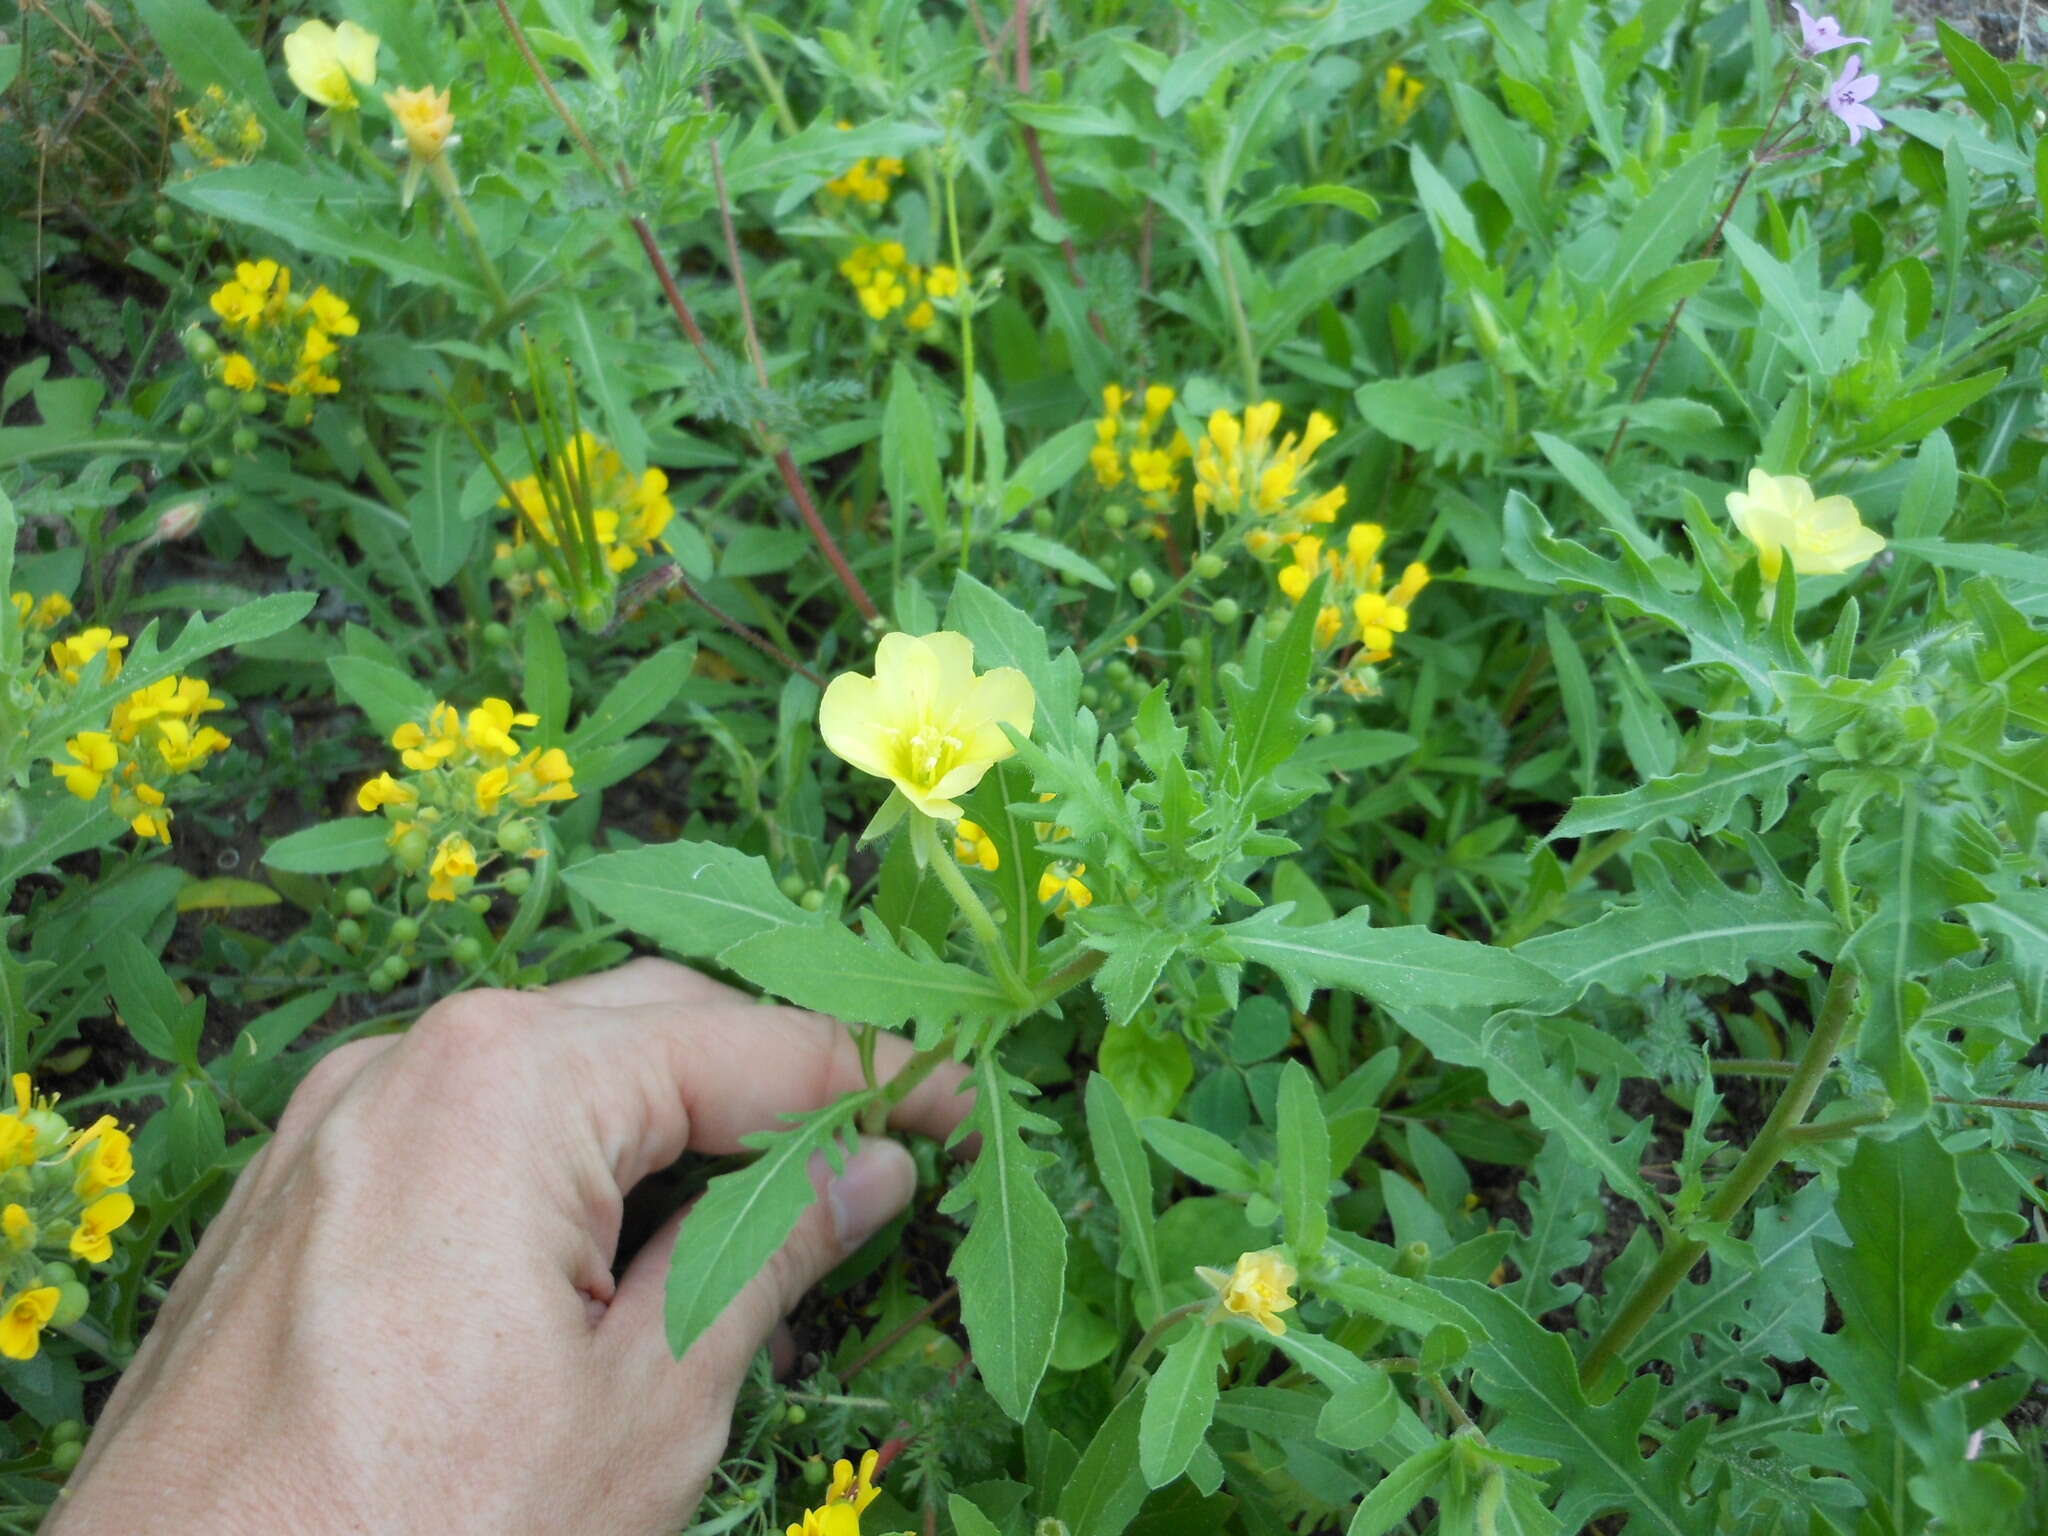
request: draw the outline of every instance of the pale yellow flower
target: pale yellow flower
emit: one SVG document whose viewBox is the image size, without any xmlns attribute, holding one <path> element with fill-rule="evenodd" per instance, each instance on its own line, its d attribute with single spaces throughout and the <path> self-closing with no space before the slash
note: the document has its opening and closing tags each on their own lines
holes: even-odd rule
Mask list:
<svg viewBox="0 0 2048 1536">
<path fill-rule="evenodd" d="M 384 101 L 392 113 L 398 132 L 393 138 L 394 147 L 406 149 L 415 161 L 425 163 L 439 158 L 453 139 L 454 122 L 449 91 L 428 86 L 419 88 L 401 88 L 384 96 Z"/>
<path fill-rule="evenodd" d="M 107 776 L 118 764 L 118 749 L 110 736 L 102 732 L 87 731 L 73 737 L 66 744 L 66 750 L 75 761 L 71 763 L 57 763 L 53 769 L 74 796 L 88 801 L 96 797 Z"/>
<path fill-rule="evenodd" d="M 60 1299 L 60 1290 L 54 1286 L 41 1286 L 19 1293 L 9 1301 L 0 1316 L 0 1356 L 19 1361 L 31 1360 L 38 1353 L 41 1332 L 54 1314 Z"/>
<path fill-rule="evenodd" d="M 1776 476 L 1755 468 L 1749 473 L 1747 490 L 1727 493 L 1726 505 L 1738 529 L 1757 548 L 1759 571 L 1766 583 L 1775 584 L 1787 555 L 1799 575 L 1838 575 L 1857 568 L 1885 549 L 1886 539 L 1863 524 L 1853 500 L 1839 495 L 1816 499 L 1808 481 L 1799 476 Z"/>
<path fill-rule="evenodd" d="M 435 851 L 430 868 L 429 900 L 454 902 L 478 872 L 478 863 L 473 845 L 463 836 L 452 834 L 443 838 Z"/>
<path fill-rule="evenodd" d="M 954 834 L 956 856 L 960 862 L 978 867 L 992 873 L 1000 867 L 1000 851 L 988 833 L 976 823 L 963 818 L 957 823 Z"/>
<path fill-rule="evenodd" d="M 359 789 L 356 797 L 359 808 L 366 813 L 373 813 L 389 805 L 411 805 L 417 802 L 418 794 L 412 786 L 395 778 L 387 771 L 364 783 Z"/>
<path fill-rule="evenodd" d="M 1221 1312 L 1254 1320 L 1269 1333 L 1276 1336 L 1286 1333 L 1286 1324 L 1277 1314 L 1297 1305 L 1290 1292 L 1298 1277 L 1296 1269 L 1272 1250 L 1243 1253 L 1230 1273 L 1199 1265 L 1195 1273 L 1219 1293 Z"/>
<path fill-rule="evenodd" d="M 133 1177 L 132 1145 L 130 1137 L 118 1127 L 111 1116 L 104 1116 L 74 1138 L 73 1152 L 84 1152 L 74 1186 L 80 1199 L 90 1200 L 107 1191 L 126 1185 Z"/>
<path fill-rule="evenodd" d="M 289 76 L 300 92 L 321 106 L 339 110 L 354 110 L 360 104 L 351 83 L 367 87 L 376 83 L 379 37 L 349 20 L 334 28 L 320 20 L 307 20 L 284 38 L 283 50 Z"/>
<path fill-rule="evenodd" d="M 1006 725 L 1029 737 L 1036 699 L 1030 682 L 1018 669 L 1003 667 L 976 675 L 971 642 L 964 635 L 942 631 L 922 638 L 896 632 L 883 637 L 877 650 L 875 675 L 842 674 L 829 684 L 820 707 L 819 728 L 826 747 L 854 767 L 892 782 L 914 808 L 927 816 L 954 821 L 961 813 L 953 798 L 972 789 L 992 765 L 1009 757 L 1015 749 L 1002 728 Z"/>
</svg>

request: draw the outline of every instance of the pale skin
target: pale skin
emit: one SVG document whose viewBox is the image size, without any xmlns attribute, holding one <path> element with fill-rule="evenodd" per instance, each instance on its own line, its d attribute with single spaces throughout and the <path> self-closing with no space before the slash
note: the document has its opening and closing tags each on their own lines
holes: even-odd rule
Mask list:
<svg viewBox="0 0 2048 1536">
<path fill-rule="evenodd" d="M 910 1155 L 889 1139 L 868 1139 L 781 1249 L 679 1363 L 663 1337 L 663 1291 L 678 1213 L 614 1281 L 612 1271 L 625 1192 L 688 1150 L 729 1154 L 742 1136 L 864 1085 L 848 1031 L 820 1016 L 765 1006 L 677 965 L 643 961 L 532 993 L 467 993 L 435 1005 L 406 1035 L 347 1044 L 312 1069 L 205 1236 L 105 1409 L 45 1531 L 60 1536 L 201 1532 L 216 1536 L 416 1531 L 659 1536 L 691 1516 L 726 1441 L 735 1397 L 748 1365 L 801 1295 L 909 1201 L 916 1182 Z M 969 1108 L 956 1072 L 929 1078 L 895 1110 L 892 1126 L 945 1137 Z M 893 1036 L 879 1043 L 877 1072 L 886 1077 L 910 1050 Z"/>
</svg>

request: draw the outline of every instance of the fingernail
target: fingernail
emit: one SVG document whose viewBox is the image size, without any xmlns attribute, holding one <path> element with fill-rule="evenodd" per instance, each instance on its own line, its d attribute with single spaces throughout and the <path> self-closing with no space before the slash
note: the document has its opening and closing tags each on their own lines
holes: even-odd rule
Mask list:
<svg viewBox="0 0 2048 1536">
<path fill-rule="evenodd" d="M 842 1252 L 851 1253 L 905 1208 L 915 1189 L 916 1171 L 908 1152 L 897 1142 L 884 1138 L 864 1138 L 838 1175 L 830 1180 L 825 1192 L 832 1213 L 837 1241 Z"/>
</svg>

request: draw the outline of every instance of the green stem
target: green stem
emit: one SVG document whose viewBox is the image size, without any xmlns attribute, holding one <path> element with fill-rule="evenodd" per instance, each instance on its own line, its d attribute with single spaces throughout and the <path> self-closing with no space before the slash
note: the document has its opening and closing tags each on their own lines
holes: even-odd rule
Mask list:
<svg viewBox="0 0 2048 1536">
<path fill-rule="evenodd" d="M 1088 978 L 1105 963 L 1108 957 L 1106 951 L 1090 950 L 1039 985 L 1035 992 L 1032 1013 Z"/>
<path fill-rule="evenodd" d="M 1128 1358 L 1113 1391 L 1113 1400 L 1121 1400 L 1142 1378 L 1142 1368 L 1163 1337 L 1183 1320 L 1212 1308 L 1216 1303 L 1214 1297 L 1204 1297 L 1181 1305 L 1161 1315 L 1141 1338 Z"/>
<path fill-rule="evenodd" d="M 786 135 L 795 136 L 801 129 L 780 86 L 764 58 L 740 0 L 728 0 L 737 36 L 757 83 L 768 98 L 781 128 Z"/>
<path fill-rule="evenodd" d="M 502 314 L 511 311 L 512 303 L 447 160 L 444 153 L 427 162 L 425 169 L 448 206 L 472 251 L 485 286 L 498 312 Z"/>
<path fill-rule="evenodd" d="M 1191 560 L 1187 571 L 1169 586 L 1134 619 L 1125 624 L 1110 626 L 1081 654 L 1081 664 L 1085 668 L 1100 660 L 1121 645 L 1124 634 L 1137 633 L 1181 598 L 1199 579 L 1196 562 Z M 1234 533 L 1221 539 L 1207 552 L 1227 556 L 1238 540 Z"/>
<path fill-rule="evenodd" d="M 890 1113 L 940 1065 L 953 1057 L 953 1048 L 949 1041 L 914 1054 L 879 1091 L 878 1096 L 862 1112 L 860 1119 L 862 1132 L 877 1136 L 886 1130 Z"/>
<path fill-rule="evenodd" d="M 974 341 L 971 305 L 966 301 L 965 272 L 958 222 L 955 167 L 950 155 L 945 164 L 944 183 L 952 265 L 961 286 L 962 303 L 959 312 L 962 346 L 963 382 L 962 510 L 960 568 L 966 570 L 969 559 L 975 507 L 974 479 L 977 436 Z"/>
<path fill-rule="evenodd" d="M 1259 368 L 1257 355 L 1228 247 L 1227 237 L 1219 237 L 1217 243 L 1218 261 L 1238 351 L 1245 407 L 1257 403 L 1260 397 Z"/>
<path fill-rule="evenodd" d="M 989 911 L 969 885 L 957 862 L 942 845 L 933 818 L 912 810 L 910 831 L 919 860 L 935 873 L 981 945 L 1000 984 L 1022 1009 L 1029 1010 L 1033 1005 L 1033 994 L 1021 983 L 1002 946 L 1000 933 Z"/>
<path fill-rule="evenodd" d="M 1808 1112 L 1850 1023 L 1857 986 L 1857 974 L 1845 964 L 1835 967 L 1819 1017 L 1789 1081 L 1761 1131 L 1704 1208 L 1701 1218 L 1703 1225 L 1725 1226 L 1743 1209 L 1783 1158 L 1798 1145 L 1795 1133 Z M 1586 1355 L 1580 1369 L 1581 1382 L 1589 1387 L 1620 1357 L 1708 1249 L 1704 1240 L 1674 1238 Z"/>
</svg>

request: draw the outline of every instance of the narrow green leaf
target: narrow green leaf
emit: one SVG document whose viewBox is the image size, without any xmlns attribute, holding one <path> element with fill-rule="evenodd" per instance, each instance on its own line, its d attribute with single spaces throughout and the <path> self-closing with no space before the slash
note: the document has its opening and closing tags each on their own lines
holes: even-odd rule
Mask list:
<svg viewBox="0 0 2048 1536">
<path fill-rule="evenodd" d="M 1058 1494 L 1058 1517 L 1075 1536 L 1120 1536 L 1142 1508 L 1148 1489 L 1140 1464 L 1139 1439 L 1144 1395 L 1131 1391 L 1109 1412 Z"/>
<path fill-rule="evenodd" d="M 1332 1178 L 1330 1140 L 1319 1091 L 1306 1068 L 1298 1061 L 1289 1061 L 1282 1071 L 1277 1102 L 1277 1131 L 1283 1231 L 1296 1254 L 1296 1264 L 1306 1268 L 1320 1256 L 1328 1233 L 1329 1184 Z"/>
<path fill-rule="evenodd" d="M 568 720 L 572 699 L 566 653 L 557 624 L 549 619 L 543 606 L 535 606 L 528 614 L 522 650 L 524 709 L 540 717 L 535 739 L 542 746 L 558 745 L 568 732 Z"/>
<path fill-rule="evenodd" d="M 375 867 L 389 860 L 390 823 L 380 817 L 354 816 L 326 822 L 291 833 L 267 846 L 262 860 L 274 869 L 290 873 L 316 875 L 337 874 Z"/>
<path fill-rule="evenodd" d="M 990 977 L 957 964 L 932 958 L 919 959 L 831 922 L 807 926 L 783 925 L 757 933 L 719 950 L 719 961 L 758 986 L 798 1006 L 826 1012 L 846 1023 L 865 1023 L 893 1030 L 916 1020 L 920 1043 L 955 1020 L 1005 1017 L 1016 1013 L 1016 1003 Z"/>
<path fill-rule="evenodd" d="M 914 373 L 900 359 L 892 370 L 884 412 L 881 448 L 882 483 L 892 505 L 892 526 L 900 529 L 908 525 L 902 520 L 913 507 L 922 511 L 928 527 L 935 531 L 945 526 L 947 510 L 936 432 L 930 409 Z"/>
<path fill-rule="evenodd" d="M 1146 1384 L 1140 1422 L 1139 1461 L 1146 1484 L 1159 1488 L 1183 1473 L 1206 1437 L 1215 1410 L 1219 1392 L 1218 1374 L 1225 1335 L 1196 1317 L 1183 1325 L 1178 1337 L 1166 1349 L 1158 1367 Z"/>
<path fill-rule="evenodd" d="M 1139 1123 L 1140 1132 L 1153 1149 L 1184 1174 L 1224 1193 L 1249 1193 L 1260 1189 L 1260 1175 L 1248 1158 L 1220 1136 L 1185 1122 L 1160 1118 L 1148 1118 Z"/>
<path fill-rule="evenodd" d="M 1410 1511 L 1432 1492 L 1457 1447 L 1447 1440 L 1413 1453 L 1372 1486 L 1356 1510 L 1345 1536 L 1383 1536 L 1406 1518 Z"/>
<path fill-rule="evenodd" d="M 376 734 L 387 739 L 406 722 L 425 722 L 436 701 L 434 695 L 407 675 L 388 665 L 360 656 L 338 655 L 328 657 L 327 666 L 342 697 L 362 710 Z"/>
<path fill-rule="evenodd" d="M 1119 1217 L 1121 1242 L 1135 1257 L 1155 1312 L 1164 1311 L 1156 1241 L 1151 1167 L 1135 1123 L 1112 1084 L 1098 1072 L 1089 1075 L 1084 1097 L 1087 1126 L 1098 1173 Z"/>
</svg>

